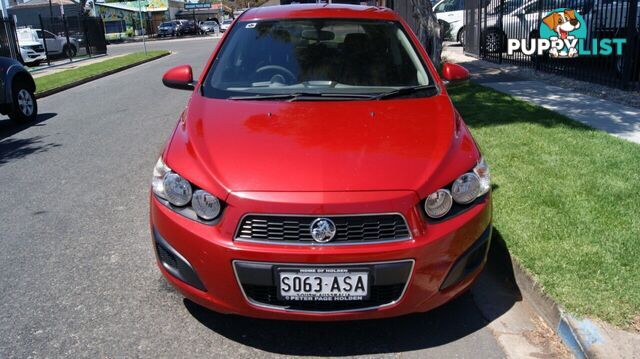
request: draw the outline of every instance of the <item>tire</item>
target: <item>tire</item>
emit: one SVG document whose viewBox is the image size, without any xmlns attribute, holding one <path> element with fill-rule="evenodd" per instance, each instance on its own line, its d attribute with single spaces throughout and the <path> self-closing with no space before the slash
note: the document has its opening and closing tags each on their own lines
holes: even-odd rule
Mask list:
<svg viewBox="0 0 640 359">
<path fill-rule="evenodd" d="M 9 113 L 9 118 L 15 122 L 24 123 L 36 121 L 37 113 L 37 103 L 33 92 L 22 82 L 17 82 L 13 84 L 12 91 L 12 98 L 13 102 L 11 111 Z"/>
<path fill-rule="evenodd" d="M 64 53 L 65 57 L 75 57 L 76 53 L 77 55 L 77 50 L 75 46 L 74 45 L 70 45 L 66 44 L 63 50 L 63 55 Z"/>
<path fill-rule="evenodd" d="M 503 42 L 504 37 L 499 30 L 492 29 L 487 31 L 484 36 L 485 51 L 489 53 L 496 53 L 502 51 L 504 44 L 504 40 Z"/>
<path fill-rule="evenodd" d="M 464 46 L 465 36 L 465 28 L 463 27 L 458 31 L 457 38 L 457 42 Z"/>
</svg>

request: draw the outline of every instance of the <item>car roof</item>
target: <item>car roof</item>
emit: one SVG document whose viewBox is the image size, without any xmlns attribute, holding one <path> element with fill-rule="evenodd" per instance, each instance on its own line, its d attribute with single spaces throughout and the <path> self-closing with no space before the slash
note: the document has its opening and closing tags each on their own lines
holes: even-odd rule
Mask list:
<svg viewBox="0 0 640 359">
<path fill-rule="evenodd" d="M 241 15 L 240 19 L 244 21 L 255 21 L 271 19 L 304 18 L 339 18 L 362 19 L 393 20 L 399 20 L 398 16 L 390 9 L 382 7 L 340 4 L 298 4 L 294 5 L 286 5 L 259 7 L 248 10 Z"/>
</svg>

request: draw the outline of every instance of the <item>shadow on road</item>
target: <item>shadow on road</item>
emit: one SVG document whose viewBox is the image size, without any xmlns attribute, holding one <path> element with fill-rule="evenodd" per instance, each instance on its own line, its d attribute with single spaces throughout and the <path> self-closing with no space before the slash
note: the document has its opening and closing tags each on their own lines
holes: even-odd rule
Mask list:
<svg viewBox="0 0 640 359">
<path fill-rule="evenodd" d="M 269 352 L 289 355 L 345 356 L 405 352 L 441 346 L 467 336 L 483 328 L 512 307 L 516 300 L 521 300 L 520 294 L 515 284 L 509 255 L 505 244 L 498 231 L 494 230 L 493 243 L 487 267 L 471 290 L 449 303 L 429 312 L 388 319 L 344 322 L 307 322 L 263 320 L 215 313 L 185 299 L 184 304 L 188 311 L 201 323 L 216 333 L 236 342 Z"/>
<path fill-rule="evenodd" d="M 415 314 L 396 318 L 364 321 L 340 322 L 308 322 L 264 320 L 217 314 L 186 300 L 185 305 L 191 314 L 208 328 L 229 339 L 267 352 L 290 355 L 344 356 L 403 352 L 424 349 L 443 345 L 468 335 L 484 327 L 488 323 L 478 311 L 471 294 L 465 294 L 444 306 L 427 313 Z"/>
<path fill-rule="evenodd" d="M 52 143 L 46 143 L 43 139 L 47 136 L 34 136 L 34 137 L 22 139 L 13 139 L 11 138 L 0 140 L 0 166 L 1 166 L 13 160 L 20 159 L 35 153 L 45 152 L 52 148 L 61 146 L 60 144 Z"/>
<path fill-rule="evenodd" d="M 14 135 L 30 127 L 35 126 L 42 126 L 44 122 L 58 115 L 55 113 L 39 113 L 35 121 L 27 123 L 21 124 L 15 122 L 7 118 L 3 119 L 0 119 L 0 141 L 6 138 Z"/>
</svg>

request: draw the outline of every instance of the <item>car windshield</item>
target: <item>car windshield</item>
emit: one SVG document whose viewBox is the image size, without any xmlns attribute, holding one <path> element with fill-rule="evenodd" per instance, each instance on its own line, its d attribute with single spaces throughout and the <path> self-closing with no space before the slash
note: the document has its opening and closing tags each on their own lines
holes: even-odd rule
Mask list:
<svg viewBox="0 0 640 359">
<path fill-rule="evenodd" d="M 215 58 L 202 87 L 203 96 L 216 98 L 244 97 L 262 95 L 281 95 L 301 93 L 309 94 L 374 95 L 400 89 L 416 87 L 428 87 L 434 83 L 414 47 L 399 23 L 391 21 L 351 20 L 343 19 L 303 19 L 299 20 L 276 20 L 237 23 Z"/>
<path fill-rule="evenodd" d="M 225 20 L 224 19 L 223 24 L 227 24 L 228 25 L 232 23 L 232 20 Z"/>
<path fill-rule="evenodd" d="M 215 25 L 215 22 L 211 21 L 207 21 L 202 24 L 205 25 L 210 26 Z"/>
<path fill-rule="evenodd" d="M 165 22 L 160 25 L 163 27 L 169 27 L 173 25 L 172 22 Z"/>
</svg>

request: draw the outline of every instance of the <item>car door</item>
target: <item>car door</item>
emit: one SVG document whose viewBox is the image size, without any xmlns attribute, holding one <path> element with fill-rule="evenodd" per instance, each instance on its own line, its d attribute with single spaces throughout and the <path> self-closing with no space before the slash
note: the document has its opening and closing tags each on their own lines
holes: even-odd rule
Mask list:
<svg viewBox="0 0 640 359">
<path fill-rule="evenodd" d="M 531 0 L 524 3 L 524 5 L 518 7 L 504 15 L 502 20 L 503 30 L 507 38 L 524 39 L 529 39 L 533 29 L 537 29 L 540 20 L 538 15 L 539 13 L 539 0 Z"/>
<path fill-rule="evenodd" d="M 39 40 L 42 44 L 42 38 L 43 34 L 46 42 L 47 51 L 52 54 L 62 53 L 62 45 L 61 43 L 54 34 L 46 30 L 37 30 Z"/>
<path fill-rule="evenodd" d="M 438 20 L 445 25 L 444 33 L 446 38 L 455 40 L 459 30 L 462 26 L 464 9 L 464 0 L 443 0 L 434 5 L 434 12 Z"/>
</svg>

